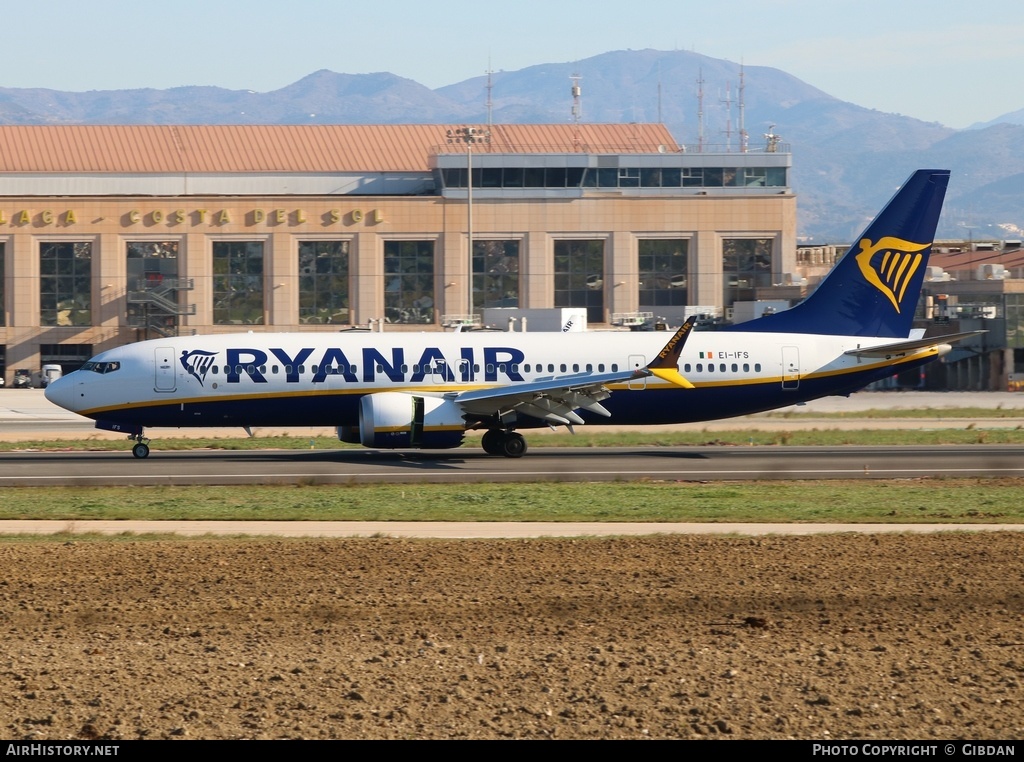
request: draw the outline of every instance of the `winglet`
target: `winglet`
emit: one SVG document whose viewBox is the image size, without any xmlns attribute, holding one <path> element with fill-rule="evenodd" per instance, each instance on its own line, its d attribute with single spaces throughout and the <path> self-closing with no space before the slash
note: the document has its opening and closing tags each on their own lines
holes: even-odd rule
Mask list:
<svg viewBox="0 0 1024 762">
<path fill-rule="evenodd" d="M 678 372 L 678 363 L 681 352 L 692 329 L 696 320 L 696 316 L 691 316 L 680 327 L 654 360 L 646 366 L 645 371 L 680 387 L 691 389 L 695 386 Z"/>
</svg>

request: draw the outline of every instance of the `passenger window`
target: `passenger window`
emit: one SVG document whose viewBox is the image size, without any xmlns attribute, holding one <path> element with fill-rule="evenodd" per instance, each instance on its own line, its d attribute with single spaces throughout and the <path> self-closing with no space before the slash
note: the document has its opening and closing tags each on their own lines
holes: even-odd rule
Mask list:
<svg viewBox="0 0 1024 762">
<path fill-rule="evenodd" d="M 604 373 L 605 367 L 603 363 L 600 363 L 598 366 L 598 372 Z"/>
<path fill-rule="evenodd" d="M 548 371 L 549 373 L 553 373 L 555 368 L 554 369 L 554 364 L 549 363 L 548 366 Z"/>
<path fill-rule="evenodd" d="M 757 372 L 761 372 L 761 364 L 759 363 L 755 363 L 754 368 L 756 373 Z"/>
<path fill-rule="evenodd" d="M 749 367 L 749 363 L 744 363 L 743 366 L 743 371 L 745 372 L 749 372 L 750 368 Z"/>
<path fill-rule="evenodd" d="M 618 367 L 617 363 L 613 363 L 611 367 L 611 372 L 616 372 L 618 371 Z"/>
<path fill-rule="evenodd" d="M 686 363 L 685 365 L 684 363 L 684 372 L 688 372 L 687 373 L 691 371 L 691 365 L 690 363 Z"/>
<path fill-rule="evenodd" d="M 702 363 L 698 363 L 697 365 L 696 363 L 696 371 L 699 372 L 703 372 L 703 365 Z"/>
<path fill-rule="evenodd" d="M 574 363 L 573 366 L 573 371 L 574 373 L 579 372 L 579 365 L 578 363 Z"/>
<path fill-rule="evenodd" d="M 560 364 L 560 372 L 566 372 L 567 368 L 566 364 L 562 363 L 564 364 Z"/>
<path fill-rule="evenodd" d="M 734 373 L 738 371 L 738 366 L 735 362 L 731 365 L 731 369 Z"/>
</svg>

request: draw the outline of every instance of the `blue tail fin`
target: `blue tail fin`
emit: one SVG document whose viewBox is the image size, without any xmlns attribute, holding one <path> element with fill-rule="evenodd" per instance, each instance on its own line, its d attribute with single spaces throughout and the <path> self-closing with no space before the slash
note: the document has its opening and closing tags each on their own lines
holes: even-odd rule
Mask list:
<svg viewBox="0 0 1024 762">
<path fill-rule="evenodd" d="M 810 295 L 794 308 L 723 329 L 749 332 L 773 332 L 905 338 L 909 335 L 949 177 L 949 170 L 917 170 L 912 175 Z"/>
</svg>

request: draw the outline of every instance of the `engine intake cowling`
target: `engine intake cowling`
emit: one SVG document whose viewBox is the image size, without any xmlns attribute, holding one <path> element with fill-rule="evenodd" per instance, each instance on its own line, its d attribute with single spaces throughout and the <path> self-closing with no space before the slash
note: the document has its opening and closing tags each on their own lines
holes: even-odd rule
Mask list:
<svg viewBox="0 0 1024 762">
<path fill-rule="evenodd" d="M 463 443 L 466 426 L 461 410 L 452 401 L 442 398 L 416 395 L 398 392 L 383 392 L 365 396 L 361 399 L 359 415 L 360 443 L 366 447 L 391 449 L 404 448 L 440 449 L 457 447 Z"/>
</svg>

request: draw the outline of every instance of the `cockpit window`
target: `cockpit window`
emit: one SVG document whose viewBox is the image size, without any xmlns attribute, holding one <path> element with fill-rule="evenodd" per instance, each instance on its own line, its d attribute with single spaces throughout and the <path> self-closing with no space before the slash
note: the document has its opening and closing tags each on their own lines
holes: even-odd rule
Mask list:
<svg viewBox="0 0 1024 762">
<path fill-rule="evenodd" d="M 120 369 L 121 363 L 116 361 L 110 362 L 105 362 L 87 361 L 80 369 L 84 371 L 90 371 L 102 374 L 114 372 Z"/>
</svg>

